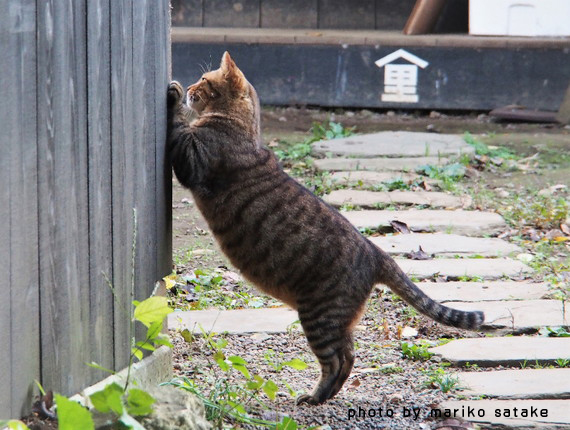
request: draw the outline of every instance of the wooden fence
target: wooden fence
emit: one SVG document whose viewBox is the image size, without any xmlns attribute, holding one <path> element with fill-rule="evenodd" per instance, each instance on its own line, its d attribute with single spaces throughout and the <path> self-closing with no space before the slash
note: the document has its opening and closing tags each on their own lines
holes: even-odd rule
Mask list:
<svg viewBox="0 0 570 430">
<path fill-rule="evenodd" d="M 165 158 L 166 113 L 165 98 L 169 74 L 169 0 L 1 0 L 0 5 L 0 411 L 0 418 L 17 417 L 30 409 L 36 378 L 45 388 L 70 395 L 105 375 L 85 365 L 92 360 L 108 368 L 119 369 L 127 365 L 131 339 L 128 310 L 132 298 L 131 283 L 137 300 L 149 297 L 156 280 L 171 271 L 171 170 Z M 132 266 L 133 208 L 137 213 L 136 252 Z M 113 283 L 115 298 L 105 279 L 105 275 Z"/>
</svg>

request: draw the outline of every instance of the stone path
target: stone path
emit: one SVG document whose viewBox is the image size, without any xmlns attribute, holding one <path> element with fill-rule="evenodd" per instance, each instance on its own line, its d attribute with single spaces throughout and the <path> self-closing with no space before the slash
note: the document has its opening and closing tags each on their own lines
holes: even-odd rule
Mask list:
<svg viewBox="0 0 570 430">
<path fill-rule="evenodd" d="M 313 151 L 317 154 L 324 154 L 331 153 L 337 156 L 376 157 L 411 157 L 446 156 L 450 155 L 457 156 L 474 153 L 473 147 L 465 143 L 464 139 L 458 135 L 451 135 L 400 131 L 396 132 L 387 131 L 371 134 L 357 135 L 339 139 L 319 141 L 313 144 Z"/>
<path fill-rule="evenodd" d="M 363 171 L 341 171 L 331 173 L 330 177 L 333 182 L 340 185 L 363 186 L 370 187 L 377 186 L 390 181 L 401 180 L 406 183 L 412 182 L 420 178 L 421 176 L 414 173 L 398 172 L 385 172 Z"/>
<path fill-rule="evenodd" d="M 438 258 L 439 259 L 424 260 L 396 259 L 400 267 L 411 277 L 415 277 L 421 279 L 432 278 L 436 276 L 443 276 L 453 279 L 457 279 L 463 277 L 479 277 L 487 280 L 494 279 L 499 279 L 505 277 L 517 277 L 521 275 L 530 273 L 531 269 L 523 263 L 519 261 L 505 258 L 495 259 L 470 259 L 466 258 L 462 259 Z"/>
<path fill-rule="evenodd" d="M 443 157 L 416 157 L 412 158 L 406 157 L 401 158 L 331 158 L 317 159 L 313 162 L 316 168 L 323 171 L 367 171 L 390 172 L 414 172 L 418 167 L 426 165 L 433 165 L 440 166 L 448 163 L 450 159 Z"/>
<path fill-rule="evenodd" d="M 566 400 L 503 400 L 493 399 L 491 400 L 459 401 L 446 401 L 442 403 L 440 409 L 451 414 L 455 411 L 457 417 L 463 417 L 469 421 L 483 424 L 487 429 L 490 424 L 493 428 L 512 429 L 540 429 L 545 430 L 568 429 L 570 401 Z"/>
<path fill-rule="evenodd" d="M 496 279 L 501 278 L 520 279 L 530 274 L 530 268 L 514 258 L 522 249 L 503 240 L 487 237 L 498 235 L 508 227 L 498 214 L 463 210 L 467 206 L 460 196 L 442 202 L 436 193 L 420 193 L 412 197 L 405 196 L 398 203 L 462 209 L 452 211 L 435 209 L 396 211 L 367 210 L 342 212 L 357 228 L 390 230 L 390 220 L 402 221 L 414 232 L 435 232 L 419 234 L 397 234 L 369 238 L 372 242 L 391 254 L 399 256 L 421 249 L 438 257 L 479 255 L 485 259 L 447 258 L 420 261 L 397 259 L 400 266 L 408 273 L 419 278 L 432 278 L 435 273 L 451 278 L 468 275 L 478 278 Z M 491 427 L 516 428 L 570 428 L 570 377 L 570 369 L 545 369 L 493 370 L 486 372 L 459 372 L 459 382 L 466 389 L 459 393 L 465 396 L 486 396 L 494 399 L 447 401 L 440 405 L 441 410 L 456 410 L 459 417 Z M 338 157 L 315 160 L 317 169 L 330 171 L 334 182 L 347 186 L 369 187 L 401 176 L 402 180 L 413 181 L 417 167 L 428 164 L 437 165 L 447 164 L 457 153 L 470 153 L 454 136 L 433 139 L 427 134 L 394 133 L 353 137 L 336 141 L 320 142 L 315 145 L 315 152 Z M 569 326 L 570 314 L 561 301 L 547 299 L 549 292 L 547 284 L 512 280 L 488 282 L 422 282 L 418 284 L 427 294 L 451 307 L 467 310 L 483 310 L 486 314 L 486 327 L 512 333 L 534 333 L 544 326 Z M 486 337 L 455 340 L 430 350 L 454 366 L 461 367 L 469 363 L 493 369 L 498 366 L 548 365 L 561 363 L 570 358 L 570 338 L 552 338 L 522 335 L 511 337 Z M 347 189 L 330 193 L 325 199 L 335 206 L 350 204 L 365 208 L 397 201 L 392 193 L 375 193 Z M 470 409 L 481 413 L 467 415 Z"/>
<path fill-rule="evenodd" d="M 186 328 L 197 334 L 202 333 L 201 327 L 205 332 L 228 333 L 234 334 L 255 333 L 278 333 L 285 332 L 298 318 L 297 312 L 285 307 L 278 308 L 256 309 L 247 309 L 222 311 L 215 309 L 209 310 L 178 312 L 174 312 L 168 315 L 168 327 L 171 329 L 182 329 Z"/>
<path fill-rule="evenodd" d="M 478 337 L 455 340 L 430 350 L 455 367 L 477 364 L 486 370 L 458 372 L 460 395 L 477 400 L 448 400 L 438 406 L 441 411 L 488 427 L 559 429 L 570 427 L 570 368 L 561 368 L 562 364 L 570 367 L 570 337 L 552 338 L 535 336 L 541 328 L 559 326 L 570 328 L 570 312 L 562 301 L 549 299 L 549 285 L 530 282 L 531 268 L 516 258 L 522 250 L 513 244 L 490 236 L 497 236 L 508 228 L 505 222 L 497 213 L 466 210 L 469 202 L 465 197 L 433 192 L 398 192 L 384 193 L 349 189 L 374 186 L 398 178 L 409 182 L 417 179 L 416 168 L 422 165 L 444 165 L 459 155 L 472 153 L 473 149 L 459 137 L 428 133 L 386 132 L 314 143 L 314 153 L 334 157 L 315 160 L 315 166 L 321 170 L 330 171 L 333 182 L 350 188 L 331 192 L 325 199 L 334 205 L 341 206 L 348 203 L 365 207 L 394 202 L 412 205 L 407 211 L 372 210 L 346 211 L 342 214 L 357 228 L 392 232 L 391 221 L 404 222 L 413 233 L 370 237 L 371 241 L 396 257 L 398 263 L 407 274 L 420 279 L 447 279 L 448 282 L 419 282 L 418 286 L 431 297 L 451 307 L 464 310 L 483 310 L 486 315 L 485 328 L 491 330 L 490 337 Z M 285 332 L 298 318 L 296 312 L 282 308 L 252 310 L 176 312 L 168 316 L 170 328 L 188 328 L 199 334 L 198 322 L 206 331 L 237 333 L 260 333 Z M 404 255 L 421 247 L 428 254 L 435 254 L 436 258 L 428 260 L 404 259 Z M 419 209 L 417 205 L 450 208 L 455 210 Z M 553 369 L 531 369 L 527 367 L 554 364 Z M 455 282 L 463 277 L 476 279 L 484 282 Z M 526 367 L 518 369 L 498 370 L 497 366 Z"/>
<path fill-rule="evenodd" d="M 491 282 L 420 282 L 416 284 L 427 294 L 435 300 L 442 302 L 458 301 L 465 302 L 469 302 L 523 300 L 536 300 L 545 298 L 549 294 L 549 289 L 547 283 L 539 283 L 508 281 L 493 281 Z"/>
<path fill-rule="evenodd" d="M 504 231 L 508 226 L 499 214 L 488 212 L 456 210 L 452 211 L 427 209 L 423 210 L 412 209 L 403 211 L 373 210 L 345 211 L 341 212 L 350 222 L 358 228 L 379 229 L 390 228 L 390 221 L 397 220 L 407 224 L 409 229 L 416 232 L 440 232 L 460 234 L 468 236 L 495 236 Z"/>
<path fill-rule="evenodd" d="M 460 386 L 465 387 L 462 391 L 464 395 L 495 397 L 506 399 L 553 399 L 570 398 L 570 368 L 556 368 L 552 369 L 531 369 L 499 370 L 491 372 L 458 372 Z"/>
<path fill-rule="evenodd" d="M 570 358 L 570 341 L 565 338 L 515 336 L 513 337 L 469 338 L 456 340 L 441 346 L 431 348 L 430 352 L 438 355 L 454 365 L 463 366 L 468 363 L 477 365 L 481 367 L 508 366 L 519 366 L 526 361 L 531 365 L 538 363 L 542 365 L 549 364 L 555 364 L 556 360 L 562 358 Z"/>
<path fill-rule="evenodd" d="M 518 246 L 496 238 L 489 238 L 467 237 L 455 234 L 433 233 L 426 233 L 422 234 L 397 234 L 389 236 L 385 236 L 371 237 L 370 240 L 385 251 L 391 254 L 403 254 L 418 250 L 420 246 L 426 254 L 447 255 L 475 255 L 496 257 L 507 256 L 512 253 L 518 253 L 522 252 Z"/>
<path fill-rule="evenodd" d="M 434 207 L 453 208 L 468 208 L 471 204 L 471 198 L 468 196 L 456 196 L 442 192 L 414 191 L 393 191 L 389 192 L 356 190 L 335 190 L 323 197 L 323 199 L 333 206 L 339 207 L 348 204 L 350 204 L 364 208 L 372 208 L 380 204 L 422 205 Z"/>
</svg>

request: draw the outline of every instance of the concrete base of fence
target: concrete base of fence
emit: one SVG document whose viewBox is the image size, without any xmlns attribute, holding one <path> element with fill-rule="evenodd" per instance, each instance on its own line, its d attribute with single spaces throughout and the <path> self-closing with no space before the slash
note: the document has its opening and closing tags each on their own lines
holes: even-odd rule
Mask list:
<svg viewBox="0 0 570 430">
<path fill-rule="evenodd" d="M 131 380 L 130 385 L 140 388 L 152 387 L 169 380 L 173 378 L 172 365 L 172 349 L 162 345 L 149 356 L 134 364 L 131 368 L 129 379 Z M 128 367 L 113 375 L 112 375 L 97 383 L 86 388 L 71 398 L 72 400 L 77 401 L 86 406 L 92 407 L 89 401 L 89 396 L 101 390 L 106 386 L 114 382 L 124 386 L 128 372 Z"/>
</svg>

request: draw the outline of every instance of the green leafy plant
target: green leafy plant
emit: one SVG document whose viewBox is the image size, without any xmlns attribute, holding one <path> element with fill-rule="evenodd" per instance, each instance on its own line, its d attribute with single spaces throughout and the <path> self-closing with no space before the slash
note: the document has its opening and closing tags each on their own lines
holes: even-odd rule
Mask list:
<svg viewBox="0 0 570 430">
<path fill-rule="evenodd" d="M 4 429 L 13 430 L 29 430 L 29 428 L 26 424 L 21 421 L 17 420 L 0 420 L 0 428 Z"/>
<path fill-rule="evenodd" d="M 548 336 L 553 337 L 570 337 L 570 332 L 563 327 L 559 327 L 555 328 L 547 327 L 546 329 L 548 333 Z"/>
<path fill-rule="evenodd" d="M 446 373 L 443 368 L 439 368 L 427 372 L 428 376 L 427 387 L 434 387 L 442 391 L 443 393 L 447 393 L 459 386 L 459 379 L 457 375 Z"/>
<path fill-rule="evenodd" d="M 303 160 L 310 156 L 311 152 L 311 144 L 317 141 L 335 139 L 350 136 L 354 134 L 355 127 L 344 128 L 341 124 L 331 121 L 330 120 L 327 126 L 317 122 L 314 122 L 310 130 L 311 135 L 302 142 L 283 149 L 275 150 L 275 153 L 279 160 L 285 162 L 291 162 Z"/>
<path fill-rule="evenodd" d="M 570 359 L 566 359 L 560 358 L 556 360 L 555 361 L 555 362 L 558 366 L 563 368 L 568 367 L 570 367 Z"/>
<path fill-rule="evenodd" d="M 276 372 L 281 372 L 282 369 L 287 366 L 299 370 L 304 370 L 308 365 L 303 361 L 297 358 L 287 361 L 282 360 L 283 354 L 282 352 L 276 353 L 271 348 L 264 353 L 264 358 L 267 364 L 271 366 Z"/>
<path fill-rule="evenodd" d="M 236 355 L 226 355 L 224 351 L 228 344 L 227 340 L 221 337 L 215 338 L 212 333 L 208 333 L 201 329 L 207 348 L 211 351 L 212 362 L 207 370 L 201 368 L 201 374 L 206 377 L 210 390 L 206 395 L 195 381 L 188 378 L 176 378 L 170 384 L 193 393 L 203 400 L 206 407 L 206 417 L 217 428 L 223 427 L 224 423 L 229 422 L 273 428 L 295 428 L 284 426 L 296 424 L 292 421 L 285 420 L 280 423 L 261 419 L 251 416 L 247 411 L 248 406 L 267 408 L 260 396 L 263 392 L 270 400 L 274 401 L 279 388 L 276 382 L 253 372 L 245 359 Z M 265 361 L 279 373 L 285 365 L 300 370 L 308 366 L 300 359 L 285 361 L 270 350 L 265 353 Z M 287 385 L 288 392 L 292 395 L 297 394 Z"/>
<path fill-rule="evenodd" d="M 409 359 L 416 360 L 427 360 L 434 355 L 428 351 L 428 345 L 422 344 L 413 344 L 406 342 L 401 342 L 401 348 L 403 356 Z"/>
<path fill-rule="evenodd" d="M 518 157 L 514 152 L 508 148 L 504 147 L 493 147 L 489 146 L 477 139 L 471 134 L 467 131 L 464 135 L 464 140 L 475 149 L 475 153 L 478 155 L 487 156 L 490 158 L 517 159 Z"/>
<path fill-rule="evenodd" d="M 515 227 L 532 226 L 544 229 L 556 228 L 565 221 L 569 214 L 569 208 L 565 199 L 561 197 L 556 197 L 549 195 L 543 195 L 536 193 L 527 193 L 525 194 L 515 194 L 512 200 L 509 204 L 498 208 L 499 213 L 503 216 L 508 223 Z"/>
</svg>

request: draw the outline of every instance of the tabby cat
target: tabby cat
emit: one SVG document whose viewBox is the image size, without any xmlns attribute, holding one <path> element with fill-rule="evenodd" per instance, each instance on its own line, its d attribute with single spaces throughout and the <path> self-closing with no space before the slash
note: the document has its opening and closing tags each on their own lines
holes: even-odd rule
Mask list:
<svg viewBox="0 0 570 430">
<path fill-rule="evenodd" d="M 246 278 L 265 292 L 279 299 L 298 311 L 300 321 L 311 348 L 319 360 L 322 376 L 312 394 L 299 397 L 297 403 L 319 404 L 336 395 L 350 374 L 354 361 L 353 328 L 359 321 L 373 286 L 378 283 L 386 284 L 405 301 L 422 313 L 443 324 L 471 330 L 479 328 L 485 319 L 483 313 L 454 310 L 436 303 L 414 285 L 392 258 L 365 238 L 340 214 L 285 173 L 272 152 L 263 146 L 260 133 L 260 108 L 256 92 L 226 51 L 222 58 L 220 68 L 206 73 L 185 92 L 178 82 L 171 82 L 168 91 L 168 142 L 171 161 L 178 180 L 191 191 L 198 207 L 206 219 L 222 250 Z M 197 112 L 197 118 L 190 122 L 187 115 L 190 110 Z"/>
</svg>

